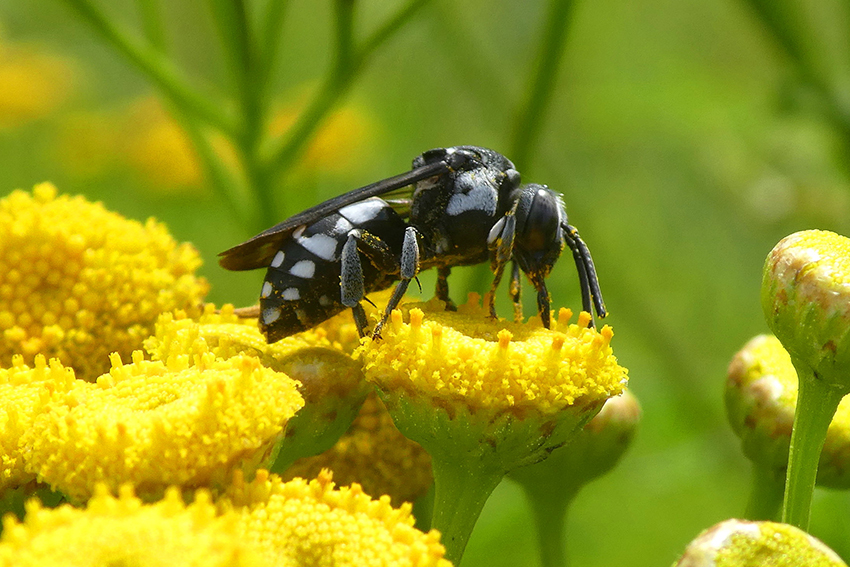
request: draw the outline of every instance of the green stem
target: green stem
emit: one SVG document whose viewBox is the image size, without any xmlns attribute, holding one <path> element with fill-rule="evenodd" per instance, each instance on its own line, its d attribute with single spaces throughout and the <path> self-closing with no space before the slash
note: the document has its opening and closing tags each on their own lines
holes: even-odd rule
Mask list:
<svg viewBox="0 0 850 567">
<path fill-rule="evenodd" d="M 521 483 L 530 503 L 536 526 L 542 567 L 565 567 L 570 564 L 566 552 L 566 517 L 570 505 L 579 491 L 580 487 L 570 483 L 566 477 L 561 486 L 556 487 L 546 483 Z"/>
<path fill-rule="evenodd" d="M 106 15 L 102 10 L 89 0 L 64 0 L 66 4 L 85 20 L 109 43 L 154 82 L 174 105 L 191 114 L 231 136 L 235 135 L 236 129 L 232 118 L 221 110 L 221 106 L 195 91 L 173 65 L 157 48 L 145 44 L 134 38 Z"/>
<path fill-rule="evenodd" d="M 165 53 L 167 45 L 166 35 L 161 16 L 160 6 L 158 0 L 139 0 L 138 5 L 143 31 L 146 38 L 155 49 L 161 53 Z"/>
<path fill-rule="evenodd" d="M 809 523 L 811 503 L 816 480 L 819 458 L 830 423 L 841 400 L 846 392 L 823 381 L 806 363 L 799 361 L 792 355 L 792 359 L 798 374 L 798 397 L 790 448 L 782 517 L 782 521 L 806 531 Z"/>
<path fill-rule="evenodd" d="M 299 117 L 287 135 L 280 140 L 268 153 L 267 169 L 272 172 L 288 169 L 299 155 L 307 141 L 312 135 L 335 104 L 348 90 L 359 69 L 366 64 L 367 60 L 376 49 L 401 29 L 419 8 L 430 0 L 410 0 L 407 4 L 364 41 L 361 47 L 349 53 L 345 51 L 350 47 L 346 38 L 352 38 L 351 33 L 338 28 L 336 34 L 336 45 L 335 64 L 319 91 L 308 107 Z M 339 18 L 337 28 L 352 24 L 351 19 Z"/>
<path fill-rule="evenodd" d="M 783 474 L 775 468 L 770 467 L 754 462 L 752 477 L 752 486 L 750 496 L 745 513 L 745 517 L 750 520 L 762 520 L 777 521 L 780 517 L 785 486 L 785 479 Z"/>
<path fill-rule="evenodd" d="M 529 94 L 525 105 L 518 115 L 510 157 L 524 170 L 528 170 L 530 158 L 534 155 L 533 148 L 539 137 L 544 117 L 549 105 L 558 73 L 558 69 L 563 53 L 574 4 L 574 0 L 552 0 L 550 6 L 537 60 L 539 62 L 529 84 Z"/>
<path fill-rule="evenodd" d="M 455 565 L 459 565 L 469 538 L 486 501 L 492 492 L 504 476 L 503 472 L 485 468 L 478 462 L 463 462 L 457 459 L 433 457 L 432 464 L 435 482 L 434 508 L 431 527 L 441 532 L 441 542 L 446 548 L 445 557 Z"/>
</svg>

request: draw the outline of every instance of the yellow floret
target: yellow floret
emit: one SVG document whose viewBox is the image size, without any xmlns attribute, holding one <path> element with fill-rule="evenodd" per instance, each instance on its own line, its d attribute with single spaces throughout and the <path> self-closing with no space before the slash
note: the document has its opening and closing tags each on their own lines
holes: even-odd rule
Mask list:
<svg viewBox="0 0 850 567">
<path fill-rule="evenodd" d="M 198 491 L 194 503 L 185 506 L 177 490 L 169 490 L 162 501 L 152 505 L 144 505 L 127 486 L 122 488 L 119 499 L 112 497 L 102 485 L 83 511 L 67 505 L 54 509 L 43 509 L 35 499 L 29 503 L 25 521 L 21 523 L 10 518 L 5 521 L 3 534 L 0 540 L 0 567 L 76 567 L 83 565 L 94 567 L 178 565 L 182 567 L 242 567 L 267 565 L 236 533 L 236 514 L 217 516 L 208 494 Z"/>
<path fill-rule="evenodd" d="M 72 370 L 64 367 L 54 358 L 48 366 L 43 356 L 35 356 L 34 369 L 24 365 L 22 357 L 16 356 L 10 369 L 0 369 L 0 497 L 6 489 L 17 487 L 35 480 L 35 474 L 26 471 L 24 458 L 25 448 L 20 442 L 22 437 L 31 427 L 41 398 L 49 391 L 67 389 L 74 381 L 74 374 Z"/>
<path fill-rule="evenodd" d="M 238 479 L 228 493 L 230 503 L 242 516 L 238 531 L 244 539 L 253 543 L 269 564 L 285 567 L 324 565 L 338 567 L 404 567 L 451 566 L 443 557 L 444 549 L 435 530 L 424 534 L 413 527 L 414 521 L 408 503 L 396 509 L 390 505 L 389 496 L 374 501 L 357 485 L 335 489 L 329 472 L 324 472 L 310 482 L 300 478 L 284 483 L 275 474 L 269 477 L 259 471 L 253 483 L 245 484 Z"/>
<path fill-rule="evenodd" d="M 599 331 L 587 327 L 589 315 L 582 313 L 577 324 L 567 324 L 572 313 L 563 308 L 552 330 L 543 329 L 536 321 L 526 323 L 494 322 L 479 304 L 477 295 L 471 293 L 470 301 L 456 312 L 444 311 L 441 301 L 433 301 L 409 310 L 409 322 L 404 322 L 401 311 L 395 311 L 383 334 L 383 340 L 365 343 L 360 351 L 367 377 L 384 390 L 431 398 L 440 408 L 460 404 L 472 412 L 483 409 L 493 412 L 510 412 L 521 416 L 527 411 L 543 414 L 552 414 L 581 400 L 603 400 L 623 391 L 627 381 L 627 370 L 618 365 L 610 346 L 613 331 L 607 325 Z"/>
<path fill-rule="evenodd" d="M 411 502 L 423 495 L 432 484 L 431 459 L 421 446 L 400 433 L 380 399 L 373 393 L 366 399 L 357 417 L 349 429 L 331 449 L 317 456 L 301 459 L 286 471 L 283 479 L 287 480 L 296 477 L 313 478 L 323 469 L 329 469 L 340 484 L 359 483 L 366 493 L 373 496 L 388 495 L 394 503 Z"/>
<path fill-rule="evenodd" d="M 0 201 L 0 271 L 4 276 L 0 282 L 0 365 L 8 366 L 14 354 L 21 354 L 29 365 L 38 352 L 74 368 L 78 378 L 91 380 L 108 369 L 108 355 L 114 351 L 126 358 L 152 333 L 155 320 L 160 313 L 177 309 L 196 309 L 208 289 L 206 281 L 193 275 L 201 263 L 198 253 L 188 244 L 178 245 L 163 226 L 151 219 L 144 224 L 126 219 L 80 197 L 57 196 L 55 187 L 49 184 L 35 186 L 32 194 L 17 190 Z"/>
<path fill-rule="evenodd" d="M 93 383 L 77 381 L 69 391 L 56 393 L 48 400 L 22 441 L 30 448 L 28 468 L 53 487 L 76 499 L 89 497 L 96 484 L 102 482 L 114 490 L 123 483 L 132 483 L 140 494 L 155 498 L 169 484 L 186 487 L 215 486 L 229 479 L 233 469 L 242 468 L 250 473 L 267 459 L 272 448 L 282 436 L 286 422 L 304 405 L 296 383 L 287 376 L 262 366 L 255 357 L 239 356 L 219 361 L 210 354 L 199 357 L 191 367 L 186 357 L 172 359 L 169 364 L 144 360 L 140 352 L 135 352 L 132 364 L 123 364 L 117 355 L 112 356 L 113 369 Z"/>
</svg>

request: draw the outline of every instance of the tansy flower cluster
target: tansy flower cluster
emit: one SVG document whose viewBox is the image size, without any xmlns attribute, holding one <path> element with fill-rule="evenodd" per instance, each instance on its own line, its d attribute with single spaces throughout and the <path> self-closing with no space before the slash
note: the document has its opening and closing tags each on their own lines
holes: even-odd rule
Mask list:
<svg viewBox="0 0 850 567">
<path fill-rule="evenodd" d="M 146 361 L 137 350 L 131 364 L 123 364 L 118 354 L 112 356 L 112 369 L 93 383 L 77 380 L 68 382 L 64 373 L 57 376 L 63 383 L 46 385 L 31 425 L 21 436 L 19 444 L 27 449 L 26 468 L 61 492 L 78 501 L 88 499 L 97 483 L 104 483 L 115 491 L 123 483 L 131 483 L 148 498 L 156 498 L 169 485 L 188 487 L 219 486 L 229 480 L 233 468 L 246 469 L 249 473 L 264 464 L 275 444 L 282 437 L 285 424 L 303 405 L 296 383 L 285 375 L 262 366 L 256 358 L 239 356 L 223 360 L 208 354 L 197 358 L 191 366 L 187 357 L 173 357 L 167 365 L 159 361 Z"/>
<path fill-rule="evenodd" d="M 627 370 L 617 364 L 609 344 L 614 333 L 607 325 L 599 332 L 588 328 L 589 315 L 582 312 L 577 324 L 568 324 L 572 314 L 568 309 L 561 309 L 551 331 L 534 322 L 526 324 L 503 322 L 494 325 L 475 293 L 470 295 L 470 300 L 456 312 L 446 311 L 439 299 L 409 310 L 409 322 L 405 322 L 400 311 L 394 312 L 379 344 L 366 346 L 361 352 L 368 375 L 383 390 L 428 397 L 449 412 L 455 404 L 464 406 L 472 412 L 485 409 L 489 412 L 510 412 L 520 416 L 529 411 L 540 414 L 553 414 L 568 406 L 591 399 L 602 401 L 623 391 L 627 380 Z"/>
<path fill-rule="evenodd" d="M 444 550 L 437 531 L 423 533 L 413 527 L 414 521 L 409 503 L 397 509 L 392 507 L 388 495 L 375 500 L 364 493 L 358 484 L 335 489 L 329 473 L 323 471 L 315 480 L 309 481 L 298 478 L 285 483 L 276 476 L 267 477 L 260 471 L 252 483 L 246 484 L 236 480 L 220 505 L 227 509 L 231 507 L 242 514 L 239 526 L 242 537 L 258 548 L 269 565 L 327 565 L 359 567 L 397 566 L 402 567 L 450 567 L 450 563 L 443 558 Z"/>
<path fill-rule="evenodd" d="M 192 505 L 186 506 L 176 488 L 167 491 L 163 500 L 148 506 L 134 496 L 130 486 L 122 487 L 119 498 L 114 498 L 102 484 L 84 511 L 66 504 L 56 509 L 43 509 L 35 499 L 29 502 L 25 521 L 21 523 L 9 516 L 4 521 L 4 528 L 0 544 L 0 567 L 75 567 L 83 564 L 95 567 L 106 567 L 118 565 L 182 565 L 196 567 L 257 567 L 268 564 L 237 534 L 237 514 L 219 516 L 207 493 L 199 490 Z"/>
<path fill-rule="evenodd" d="M 16 190 L 0 201 L 0 316 L 0 366 L 10 366 L 14 354 L 22 355 L 26 364 L 32 364 L 36 354 L 59 359 L 63 365 L 74 368 L 78 378 L 92 380 L 109 368 L 108 354 L 116 352 L 126 360 L 153 331 L 154 322 L 160 313 L 176 309 L 197 310 L 208 288 L 206 281 L 193 275 L 201 262 L 198 253 L 188 244 L 178 245 L 163 225 L 151 220 L 144 224 L 128 220 L 80 197 L 59 196 L 51 184 L 41 184 L 30 193 Z"/>
</svg>

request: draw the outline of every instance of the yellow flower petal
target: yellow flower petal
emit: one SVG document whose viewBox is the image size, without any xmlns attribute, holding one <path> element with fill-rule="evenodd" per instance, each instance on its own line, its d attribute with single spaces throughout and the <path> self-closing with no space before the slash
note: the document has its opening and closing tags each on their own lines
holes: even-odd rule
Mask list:
<svg viewBox="0 0 850 567">
<path fill-rule="evenodd" d="M 29 448 L 28 468 L 55 488 L 75 499 L 87 499 L 97 483 L 104 482 L 113 490 L 123 483 L 132 483 L 140 494 L 155 498 L 168 484 L 190 487 L 217 485 L 228 480 L 236 467 L 251 472 L 266 461 L 272 448 L 282 436 L 286 422 L 304 405 L 296 383 L 285 375 L 261 366 L 256 358 L 240 356 L 218 361 L 211 355 L 202 356 L 190 367 L 186 358 L 172 360 L 170 366 L 158 361 L 145 361 L 137 351 L 131 364 L 123 364 L 117 355 L 112 356 L 113 370 L 97 379 L 97 384 L 78 381 L 66 392 L 58 392 L 49 399 L 22 440 Z"/>
<path fill-rule="evenodd" d="M 407 504 L 396 509 L 391 506 L 387 496 L 374 501 L 357 485 L 335 489 L 329 473 L 325 472 L 311 482 L 298 478 L 285 483 L 275 475 L 269 477 L 259 471 L 254 482 L 247 484 L 237 481 L 227 494 L 231 505 L 242 514 L 239 530 L 244 539 L 253 543 L 263 554 L 269 565 L 300 566 L 325 565 L 337 567 L 424 566 L 450 567 L 450 563 L 443 558 L 444 548 L 439 542 L 439 534 L 434 531 L 423 533 L 413 527 L 414 519 Z"/>
<path fill-rule="evenodd" d="M 206 281 L 193 275 L 201 262 L 197 252 L 188 244 L 178 245 L 163 226 L 151 219 L 144 224 L 128 220 L 80 197 L 57 196 L 55 187 L 49 184 L 35 186 L 32 194 L 17 190 L 0 201 L 0 271 L 4 276 L 0 284 L 0 365 L 8 367 L 14 354 L 21 354 L 29 365 L 37 353 L 59 358 L 64 365 L 73 367 L 78 378 L 92 380 L 108 368 L 108 355 L 115 351 L 127 359 L 149 334 L 159 313 L 176 309 L 195 309 L 208 289 Z"/>
<path fill-rule="evenodd" d="M 444 311 L 441 301 L 433 301 L 409 310 L 409 322 L 405 322 L 400 311 L 394 312 L 383 333 L 383 340 L 366 342 L 359 352 L 368 378 L 385 391 L 406 392 L 411 396 L 431 398 L 438 407 L 463 406 L 472 412 L 483 410 L 494 413 L 510 412 L 520 416 L 529 411 L 544 415 L 555 413 L 579 401 L 603 400 L 623 391 L 628 378 L 626 369 L 618 365 L 610 346 L 613 331 L 607 325 L 599 331 L 587 327 L 588 320 L 580 318 L 579 324 L 567 324 L 571 314 L 563 308 L 552 331 L 542 328 L 537 321 L 526 323 L 493 322 L 475 294 L 471 294 L 471 301 L 456 312 Z"/>
<path fill-rule="evenodd" d="M 183 567 L 242 567 L 267 565 L 236 532 L 236 515 L 232 514 L 219 517 L 207 494 L 199 491 L 193 503 L 185 506 L 177 489 L 169 490 L 162 501 L 146 506 L 126 487 L 122 489 L 119 498 L 114 498 L 102 485 L 83 511 L 67 505 L 54 509 L 42 509 L 36 499 L 27 504 L 28 511 L 24 523 L 7 518 L 0 544 L 0 567 L 76 567 L 83 565 L 94 567 L 114 567 L 120 565 L 131 565 L 139 567 L 173 565 Z"/>
<path fill-rule="evenodd" d="M 36 475 L 26 470 L 24 456 L 26 449 L 21 443 L 21 437 L 31 428 L 41 397 L 49 391 L 67 389 L 74 381 L 74 374 L 72 370 L 64 367 L 54 358 L 48 366 L 43 356 L 35 356 L 34 369 L 24 365 L 22 357 L 16 356 L 10 369 L 0 369 L 0 497 L 6 489 L 17 487 L 36 479 Z"/>
</svg>

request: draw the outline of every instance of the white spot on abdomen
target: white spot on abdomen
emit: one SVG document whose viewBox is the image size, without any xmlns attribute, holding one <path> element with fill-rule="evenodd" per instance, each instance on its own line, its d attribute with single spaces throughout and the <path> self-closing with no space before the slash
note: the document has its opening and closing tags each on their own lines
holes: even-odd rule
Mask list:
<svg viewBox="0 0 850 567">
<path fill-rule="evenodd" d="M 281 266 L 284 260 L 285 256 L 282 250 L 279 250 L 275 255 L 270 265 L 273 268 L 277 268 Z"/>
<path fill-rule="evenodd" d="M 300 300 L 300 292 L 296 287 L 291 287 L 284 290 L 281 296 L 283 300 L 291 301 Z"/>
<path fill-rule="evenodd" d="M 315 272 L 315 263 L 310 260 L 300 260 L 291 267 L 289 271 L 290 274 L 300 278 L 307 279 L 312 278 Z"/>
<path fill-rule="evenodd" d="M 260 297 L 264 299 L 269 297 L 273 289 L 273 287 L 271 283 L 267 281 L 263 283 L 263 284 L 261 292 Z"/>
<path fill-rule="evenodd" d="M 279 318 L 281 314 L 280 308 L 275 307 L 263 310 L 262 315 L 263 323 L 267 325 L 271 324 Z"/>
<path fill-rule="evenodd" d="M 387 204 L 382 200 L 376 197 L 371 198 L 341 208 L 338 212 L 342 216 L 355 225 L 362 224 L 374 219 Z"/>
<path fill-rule="evenodd" d="M 303 236 L 297 239 L 298 244 L 319 257 L 327 261 L 333 261 L 336 256 L 336 252 L 337 242 L 335 238 L 319 233 L 306 237 Z"/>
</svg>

